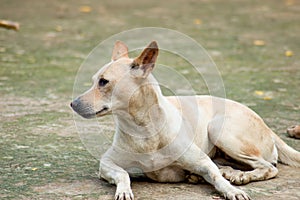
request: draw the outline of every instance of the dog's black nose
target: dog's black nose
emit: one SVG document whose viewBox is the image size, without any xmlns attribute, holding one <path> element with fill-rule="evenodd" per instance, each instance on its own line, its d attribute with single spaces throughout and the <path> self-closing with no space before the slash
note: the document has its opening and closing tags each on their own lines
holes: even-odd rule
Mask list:
<svg viewBox="0 0 300 200">
<path fill-rule="evenodd" d="M 76 109 L 80 103 L 80 100 L 78 98 L 76 99 L 70 103 L 70 106 L 74 109 Z"/>
</svg>

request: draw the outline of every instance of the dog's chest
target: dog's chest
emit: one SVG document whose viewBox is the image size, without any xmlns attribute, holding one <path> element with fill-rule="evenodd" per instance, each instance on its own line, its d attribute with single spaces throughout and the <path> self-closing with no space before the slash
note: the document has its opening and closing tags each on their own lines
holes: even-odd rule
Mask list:
<svg viewBox="0 0 300 200">
<path fill-rule="evenodd" d="M 162 168 L 160 167 L 167 165 L 163 163 L 169 163 L 172 158 L 169 154 L 163 153 L 164 151 L 162 150 L 164 146 L 161 143 L 161 138 L 156 136 L 151 136 L 153 137 L 144 138 L 128 137 L 122 138 L 122 142 L 118 141 L 119 146 L 122 150 L 122 152 L 126 152 L 126 159 L 122 161 L 121 166 L 127 169 L 132 167 L 135 168 L 139 168 L 145 171 L 151 171 L 154 169 Z"/>
<path fill-rule="evenodd" d="M 154 137 L 140 138 L 130 138 L 127 144 L 131 151 L 135 153 L 149 153 L 157 151 L 160 147 L 160 138 L 158 137 L 152 136 Z"/>
</svg>

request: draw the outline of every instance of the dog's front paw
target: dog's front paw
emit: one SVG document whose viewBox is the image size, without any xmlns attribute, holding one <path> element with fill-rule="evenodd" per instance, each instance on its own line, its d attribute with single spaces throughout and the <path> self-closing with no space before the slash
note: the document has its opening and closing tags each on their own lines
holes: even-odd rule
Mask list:
<svg viewBox="0 0 300 200">
<path fill-rule="evenodd" d="M 117 190 L 115 196 L 115 200 L 134 200 L 134 196 L 131 189 L 129 188 L 121 187 L 117 187 Z"/>
<path fill-rule="evenodd" d="M 237 189 L 236 189 L 233 191 L 228 192 L 225 194 L 225 198 L 231 200 L 251 200 L 251 199 L 248 195 L 248 194 L 241 190 Z"/>
<path fill-rule="evenodd" d="M 124 193 L 119 193 L 115 195 L 115 200 L 134 200 L 134 197 L 132 192 L 128 193 L 130 192 L 122 192 Z"/>
</svg>

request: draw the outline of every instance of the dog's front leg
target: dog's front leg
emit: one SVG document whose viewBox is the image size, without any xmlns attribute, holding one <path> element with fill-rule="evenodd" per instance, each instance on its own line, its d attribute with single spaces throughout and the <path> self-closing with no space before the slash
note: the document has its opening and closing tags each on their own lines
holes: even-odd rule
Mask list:
<svg viewBox="0 0 300 200">
<path fill-rule="evenodd" d="M 221 174 L 218 168 L 206 154 L 199 148 L 195 145 L 192 145 L 180 158 L 178 161 L 182 164 L 185 169 L 193 173 L 200 175 L 208 182 L 214 186 L 218 191 L 224 195 L 226 199 L 235 200 L 250 200 L 250 197 L 244 192 L 231 185 Z"/>
<path fill-rule="evenodd" d="M 130 179 L 129 175 L 125 170 L 118 166 L 110 159 L 106 157 L 103 157 L 100 162 L 100 167 L 99 171 L 100 173 L 100 177 L 103 178 L 113 185 L 114 183 L 117 187 L 115 195 L 115 200 L 134 200 L 134 196 L 131 189 L 130 184 Z"/>
</svg>

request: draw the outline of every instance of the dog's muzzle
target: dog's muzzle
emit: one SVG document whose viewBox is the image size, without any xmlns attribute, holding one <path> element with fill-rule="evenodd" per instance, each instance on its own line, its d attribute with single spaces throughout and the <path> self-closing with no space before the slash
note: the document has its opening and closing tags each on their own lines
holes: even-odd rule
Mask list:
<svg viewBox="0 0 300 200">
<path fill-rule="evenodd" d="M 92 108 L 91 109 L 91 105 L 84 103 L 83 102 L 80 98 L 75 99 L 73 102 L 72 101 L 70 105 L 74 111 L 80 115 L 85 118 L 92 118 L 96 116 L 96 114 Z"/>
<path fill-rule="evenodd" d="M 78 98 L 71 102 L 70 106 L 71 106 L 73 110 L 81 116 L 85 118 L 90 118 L 99 117 L 107 114 L 110 113 L 110 109 L 109 106 L 104 105 L 100 110 L 96 111 L 93 108 L 93 106 L 83 101 L 79 98 Z"/>
</svg>

